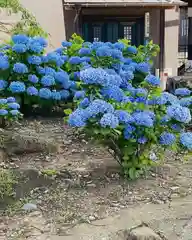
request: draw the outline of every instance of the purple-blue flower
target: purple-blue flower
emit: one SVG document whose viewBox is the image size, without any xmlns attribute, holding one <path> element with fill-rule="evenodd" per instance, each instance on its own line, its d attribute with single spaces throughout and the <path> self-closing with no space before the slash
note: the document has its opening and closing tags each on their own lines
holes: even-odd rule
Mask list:
<svg viewBox="0 0 192 240">
<path fill-rule="evenodd" d="M 116 110 L 114 113 L 114 115 L 118 117 L 120 123 L 125 123 L 123 124 L 132 123 L 134 120 L 130 113 L 127 112 L 123 110 Z"/>
<path fill-rule="evenodd" d="M 53 77 L 49 75 L 46 75 L 42 77 L 41 80 L 41 84 L 46 87 L 52 86 L 55 85 L 55 81 L 54 77 Z"/>
<path fill-rule="evenodd" d="M 11 115 L 15 116 L 20 114 L 21 113 L 17 110 L 12 110 L 10 111 Z"/>
<path fill-rule="evenodd" d="M 85 97 L 85 91 L 76 91 L 74 97 L 76 99 L 81 99 Z"/>
<path fill-rule="evenodd" d="M 181 144 L 189 150 L 192 150 L 192 132 L 183 132 L 185 133 L 181 133 L 180 138 L 180 140 Z"/>
<path fill-rule="evenodd" d="M 8 103 L 8 107 L 12 109 L 19 109 L 20 107 L 20 105 L 18 103 L 14 102 L 12 103 Z"/>
<path fill-rule="evenodd" d="M 36 65 L 40 65 L 42 62 L 42 60 L 40 56 L 32 55 L 27 58 L 29 59 L 27 59 L 29 64 Z"/>
<path fill-rule="evenodd" d="M 6 88 L 8 84 L 8 82 L 4 80 L 0 80 L 0 90 L 2 90 Z"/>
<path fill-rule="evenodd" d="M 189 96 L 191 94 L 191 90 L 187 88 L 179 88 L 175 90 L 175 95 L 180 96 Z"/>
<path fill-rule="evenodd" d="M 29 39 L 26 35 L 22 34 L 17 34 L 19 35 L 13 35 L 12 37 L 12 41 L 16 44 L 24 44 L 28 43 Z"/>
<path fill-rule="evenodd" d="M 166 145 L 172 145 L 176 140 L 176 138 L 174 134 L 167 132 L 163 132 L 160 136 L 159 142 L 161 143 L 159 144 Z"/>
<path fill-rule="evenodd" d="M 27 88 L 27 94 L 31 96 L 38 96 L 38 90 L 33 86 L 31 86 Z"/>
<path fill-rule="evenodd" d="M 74 56 L 69 59 L 69 63 L 73 65 L 80 64 L 81 62 L 81 58 L 77 56 Z"/>
<path fill-rule="evenodd" d="M 38 83 L 39 80 L 37 76 L 33 74 L 30 74 L 28 77 L 28 79 L 30 82 L 35 84 Z"/>
<path fill-rule="evenodd" d="M 49 89 L 45 88 L 41 88 L 39 91 L 39 96 L 44 99 L 50 99 L 52 95 L 52 93 Z"/>
<path fill-rule="evenodd" d="M 100 120 L 100 122 L 99 122 L 101 126 L 105 128 L 106 127 L 115 128 L 119 125 L 119 121 L 118 119 L 114 114 L 110 113 L 105 113 L 107 114 L 104 114 L 102 118 Z"/>
<path fill-rule="evenodd" d="M 4 116 L 8 114 L 8 111 L 5 109 L 0 109 L 0 116 Z"/>
<path fill-rule="evenodd" d="M 159 86 L 160 84 L 160 79 L 157 77 L 151 74 L 150 73 L 147 77 L 146 75 L 145 81 L 154 86 Z"/>
<path fill-rule="evenodd" d="M 52 98 L 53 100 L 57 100 L 57 101 L 61 100 L 61 96 L 60 92 L 54 91 L 52 91 Z"/>
<path fill-rule="evenodd" d="M 16 99 L 13 97 L 8 97 L 7 100 L 8 103 L 12 103 L 16 102 Z"/>
<path fill-rule="evenodd" d="M 25 44 L 19 43 L 17 44 L 15 44 L 12 48 L 13 51 L 17 53 L 25 53 L 27 50 L 27 46 Z"/>
<path fill-rule="evenodd" d="M 180 122 L 185 123 L 189 123 L 191 120 L 191 116 L 189 108 L 180 106 L 181 105 L 175 104 L 177 105 L 172 105 L 167 108 L 167 114 L 169 117 L 174 119 Z"/>
<path fill-rule="evenodd" d="M 137 54 L 137 48 L 133 46 L 128 46 L 127 49 L 128 52 L 132 54 Z"/>
<path fill-rule="evenodd" d="M 22 74 L 28 73 L 28 68 L 25 64 L 21 63 L 15 63 L 13 67 L 13 71 L 17 73 Z"/>
<path fill-rule="evenodd" d="M 0 104 L 3 105 L 3 104 L 7 104 L 7 99 L 3 98 L 0 99 Z"/>
<path fill-rule="evenodd" d="M 10 64 L 9 65 L 8 57 L 6 56 L 1 56 L 0 54 L 0 68 L 1 70 L 5 70 L 9 68 Z"/>
<path fill-rule="evenodd" d="M 25 90 L 26 88 L 24 83 L 19 81 L 13 81 L 12 83 L 11 81 L 9 88 L 12 93 L 20 93 L 25 92 Z"/>
</svg>

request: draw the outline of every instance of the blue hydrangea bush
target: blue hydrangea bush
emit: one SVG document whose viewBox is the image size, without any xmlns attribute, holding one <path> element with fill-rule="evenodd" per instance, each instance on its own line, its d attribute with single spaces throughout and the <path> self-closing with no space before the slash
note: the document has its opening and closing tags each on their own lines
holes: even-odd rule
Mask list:
<svg viewBox="0 0 192 240">
<path fill-rule="evenodd" d="M 151 73 L 152 63 L 151 59 L 153 55 L 150 51 L 150 46 L 137 48 L 129 45 L 126 41 L 120 41 L 114 44 L 110 43 L 95 42 L 93 43 L 83 43 L 82 47 L 79 51 L 79 55 L 90 58 L 90 62 L 88 62 L 81 68 L 76 81 L 79 88 L 75 93 L 74 98 L 77 103 L 77 108 L 71 113 L 69 109 L 65 112 L 69 114 L 67 121 L 70 126 L 82 129 L 88 136 L 98 141 L 108 148 L 120 165 L 124 175 L 129 178 L 136 178 L 145 171 L 162 160 L 166 149 L 170 149 L 177 152 L 182 151 L 187 153 L 192 151 L 192 132 L 186 130 L 186 125 L 191 122 L 191 116 L 189 106 L 191 103 L 191 97 L 185 97 L 191 94 L 191 91 L 187 89 L 177 89 L 174 95 L 163 91 L 160 89 L 160 79 Z"/>
<path fill-rule="evenodd" d="M 21 118 L 22 116 L 22 115 L 19 110 L 20 109 L 20 105 L 17 103 L 15 98 L 14 97 L 2 98 L 0 96 L 0 127 L 4 127 L 10 123 L 10 122 L 15 121 Z"/>
<path fill-rule="evenodd" d="M 64 101 L 70 97 L 71 93 L 70 89 L 73 84 L 69 77 L 68 73 L 61 68 L 69 57 L 64 54 L 60 54 L 55 51 L 47 53 L 45 53 L 45 49 L 47 46 L 47 41 L 41 37 L 29 37 L 21 34 L 12 36 L 12 42 L 8 45 L 2 45 L 0 48 L 0 91 L 2 96 L 15 96 L 22 106 L 27 107 L 36 104 L 40 105 L 45 103 L 49 106 L 54 103 L 58 104 L 59 101 Z"/>
</svg>

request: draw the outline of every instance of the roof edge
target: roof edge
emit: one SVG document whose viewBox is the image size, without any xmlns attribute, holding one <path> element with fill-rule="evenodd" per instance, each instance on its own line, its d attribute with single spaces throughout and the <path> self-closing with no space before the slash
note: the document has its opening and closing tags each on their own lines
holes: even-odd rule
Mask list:
<svg viewBox="0 0 192 240">
<path fill-rule="evenodd" d="M 64 6 L 74 6 L 91 7 L 97 7 L 101 6 L 110 7 L 118 7 L 116 6 L 123 7 L 129 6 L 136 7 L 155 7 L 168 8 L 172 8 L 176 6 L 187 6 L 188 4 L 188 3 L 180 1 L 181 2 L 159 3 L 148 3 L 144 2 L 142 3 L 126 2 L 91 2 L 71 2 L 69 1 L 65 2 L 64 0 Z"/>
</svg>

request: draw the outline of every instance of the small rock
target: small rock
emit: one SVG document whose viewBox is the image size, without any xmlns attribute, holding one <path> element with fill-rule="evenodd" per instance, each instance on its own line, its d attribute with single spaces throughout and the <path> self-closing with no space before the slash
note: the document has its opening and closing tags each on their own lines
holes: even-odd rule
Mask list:
<svg viewBox="0 0 192 240">
<path fill-rule="evenodd" d="M 96 217 L 91 215 L 90 217 L 89 215 L 89 220 L 92 221 L 96 220 Z"/>
<path fill-rule="evenodd" d="M 179 189 L 179 187 L 178 186 L 174 186 L 169 188 L 173 191 L 175 191 Z"/>
<path fill-rule="evenodd" d="M 22 208 L 22 209 L 26 211 L 30 211 L 37 210 L 37 205 L 36 204 L 28 203 L 26 204 L 24 204 Z"/>
<path fill-rule="evenodd" d="M 129 237 L 126 239 L 133 240 L 162 240 L 162 238 L 154 232 L 151 228 L 144 226 L 136 228 L 135 228 L 129 232 L 127 237 Z"/>
<path fill-rule="evenodd" d="M 92 188 L 96 188 L 96 184 L 92 183 L 88 184 L 87 183 L 87 187 Z"/>
</svg>

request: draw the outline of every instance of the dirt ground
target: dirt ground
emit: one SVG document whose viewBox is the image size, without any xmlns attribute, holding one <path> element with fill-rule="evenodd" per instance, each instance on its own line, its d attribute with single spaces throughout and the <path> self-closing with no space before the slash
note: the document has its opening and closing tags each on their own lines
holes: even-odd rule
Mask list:
<svg viewBox="0 0 192 240">
<path fill-rule="evenodd" d="M 15 155 L 11 156 L 9 161 L 1 162 L 1 167 L 14 169 L 27 177 L 25 181 L 16 185 L 16 193 L 17 201 L 5 209 L 1 208 L 0 225 L 0 239 L 10 240 L 15 239 L 27 239 L 31 240 L 38 239 L 42 240 L 49 239 L 51 235 L 63 236 L 67 236 L 69 230 L 80 224 L 85 223 L 93 225 L 96 220 L 117 216 L 122 210 L 145 205 L 150 203 L 158 205 L 169 204 L 173 201 L 191 196 L 192 192 L 192 161 L 183 162 L 181 156 L 176 157 L 169 152 L 166 157 L 164 165 L 153 169 L 145 176 L 141 179 L 133 181 L 123 180 L 120 175 L 119 167 L 107 150 L 88 141 L 78 135 L 74 130 L 64 126 L 61 120 L 51 120 L 25 121 L 20 125 L 13 129 L 20 134 L 29 131 L 38 135 L 44 135 L 52 141 L 59 145 L 59 152 L 47 154 L 43 153 L 35 153 Z M 27 203 L 33 203 L 36 209 L 23 210 L 23 206 Z"/>
</svg>

